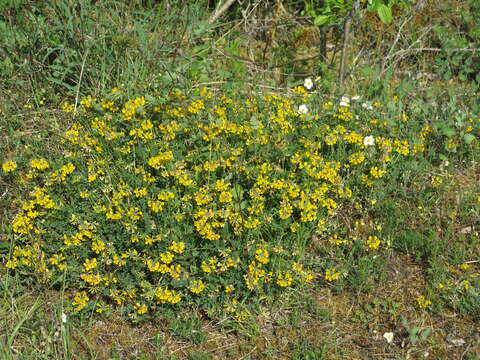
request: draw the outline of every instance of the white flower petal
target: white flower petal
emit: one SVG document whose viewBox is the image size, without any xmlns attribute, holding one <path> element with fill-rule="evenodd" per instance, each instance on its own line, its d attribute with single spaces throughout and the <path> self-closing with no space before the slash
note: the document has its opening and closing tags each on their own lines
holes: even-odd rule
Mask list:
<svg viewBox="0 0 480 360">
<path fill-rule="evenodd" d="M 309 90 L 314 86 L 313 82 L 311 78 L 306 78 L 304 81 L 304 87 Z"/>
<path fill-rule="evenodd" d="M 383 336 L 387 341 L 389 343 L 391 343 L 392 342 L 394 337 L 394 333 L 392 332 L 385 332 Z"/>
<path fill-rule="evenodd" d="M 308 113 L 308 109 L 306 105 L 304 104 L 303 104 L 299 106 L 298 111 L 298 112 L 302 114 L 306 114 Z"/>
<path fill-rule="evenodd" d="M 375 144 L 375 140 L 373 136 L 366 136 L 363 141 L 364 146 L 373 146 Z"/>
</svg>

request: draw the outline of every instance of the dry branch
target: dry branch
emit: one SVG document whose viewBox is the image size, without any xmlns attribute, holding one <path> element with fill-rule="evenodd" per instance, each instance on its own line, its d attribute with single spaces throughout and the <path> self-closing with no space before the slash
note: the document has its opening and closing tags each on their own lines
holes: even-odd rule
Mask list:
<svg viewBox="0 0 480 360">
<path fill-rule="evenodd" d="M 214 23 L 233 3 L 237 0 L 227 0 L 221 7 L 212 14 L 208 21 L 209 25 L 210 24 Z"/>
</svg>

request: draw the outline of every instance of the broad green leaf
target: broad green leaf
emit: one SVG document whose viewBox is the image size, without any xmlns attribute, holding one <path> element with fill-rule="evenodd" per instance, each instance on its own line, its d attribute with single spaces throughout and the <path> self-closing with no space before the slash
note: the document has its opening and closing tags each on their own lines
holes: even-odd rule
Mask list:
<svg viewBox="0 0 480 360">
<path fill-rule="evenodd" d="M 328 15 L 319 15 L 314 19 L 314 23 L 316 26 L 320 26 L 325 24 L 329 22 L 331 17 Z"/>
<path fill-rule="evenodd" d="M 453 137 L 456 133 L 455 129 L 447 126 L 446 126 L 441 129 L 441 130 L 444 135 L 450 138 L 451 137 Z"/>
<path fill-rule="evenodd" d="M 377 12 L 379 17 L 382 22 L 386 24 L 390 24 L 392 22 L 393 18 L 391 8 L 383 4 L 380 4 L 378 7 Z"/>
<path fill-rule="evenodd" d="M 464 138 L 465 143 L 470 144 L 474 139 L 475 141 L 475 136 L 472 134 L 467 133 L 463 135 L 463 140 Z"/>
</svg>

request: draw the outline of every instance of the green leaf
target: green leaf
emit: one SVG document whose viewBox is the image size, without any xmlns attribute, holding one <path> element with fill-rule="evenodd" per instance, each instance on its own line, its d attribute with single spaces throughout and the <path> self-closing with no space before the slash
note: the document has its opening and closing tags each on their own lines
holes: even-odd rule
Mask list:
<svg viewBox="0 0 480 360">
<path fill-rule="evenodd" d="M 47 80 L 54 83 L 64 87 L 71 91 L 75 91 L 76 89 L 76 87 L 68 84 L 64 82 L 59 79 L 52 77 L 47 77 L 46 80 Z"/>
<path fill-rule="evenodd" d="M 378 8 L 381 4 L 379 0 L 369 0 L 369 2 L 368 11 L 373 12 L 377 11 Z"/>
<path fill-rule="evenodd" d="M 422 340 L 426 340 L 428 336 L 429 336 L 432 331 L 432 329 L 430 328 L 428 328 L 423 331 L 422 330 L 421 336 Z"/>
<path fill-rule="evenodd" d="M 474 139 L 475 141 L 475 136 L 472 134 L 467 133 L 463 135 L 463 138 L 466 144 L 470 144 Z"/>
<path fill-rule="evenodd" d="M 383 4 L 380 4 L 378 7 L 377 12 L 379 17 L 382 22 L 386 24 L 390 24 L 392 22 L 393 18 L 391 8 Z"/>
<path fill-rule="evenodd" d="M 440 127 L 441 132 L 446 136 L 450 138 L 454 136 L 456 133 L 455 129 L 451 127 L 445 125 Z"/>
<path fill-rule="evenodd" d="M 319 15 L 315 17 L 314 22 L 314 23 L 316 26 L 320 26 L 325 24 L 329 22 L 330 22 L 331 17 L 328 15 Z"/>
</svg>

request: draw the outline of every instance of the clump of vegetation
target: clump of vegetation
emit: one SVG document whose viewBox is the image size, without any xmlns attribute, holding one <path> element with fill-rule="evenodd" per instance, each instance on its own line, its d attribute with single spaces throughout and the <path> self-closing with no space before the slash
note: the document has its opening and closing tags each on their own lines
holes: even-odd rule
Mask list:
<svg viewBox="0 0 480 360">
<path fill-rule="evenodd" d="M 64 134 L 61 157 L 51 162 L 38 157 L 20 164 L 21 174 L 18 178 L 29 190 L 28 198 L 14 200 L 18 210 L 11 224 L 17 239 L 4 266 L 26 276 L 33 276 L 42 282 L 64 286 L 73 294 L 72 309 L 102 312 L 111 305 L 120 305 L 137 316 L 153 315 L 165 306 L 197 305 L 201 307 L 223 309 L 241 318 L 240 302 L 260 296 L 274 294 L 281 289 L 314 280 L 314 272 L 304 265 L 306 247 L 314 234 L 322 234 L 349 207 L 375 201 L 380 189 L 399 179 L 395 168 L 404 167 L 405 159 L 420 163 L 433 150 L 431 142 L 433 127 L 428 123 L 411 123 L 404 111 L 382 121 L 383 103 L 362 103 L 344 96 L 338 104 L 329 101 L 319 105 L 310 79 L 302 86 L 296 86 L 289 95 L 262 94 L 242 99 L 216 94 L 206 88 L 188 94 L 178 91 L 166 97 L 139 97 L 125 100 L 121 89 L 115 88 L 107 99 L 83 98 L 78 109 L 66 102 L 62 107 L 68 114 L 75 111 L 76 121 Z M 348 268 L 337 269 L 354 250 L 356 259 L 388 248 L 392 242 L 379 234 L 379 225 L 331 235 L 326 241 L 336 249 L 325 271 L 325 281 L 335 281 L 348 273 Z M 13 158 L 3 163 L 3 171 L 13 177 L 18 171 Z M 464 125 L 467 134 L 478 131 L 478 120 L 471 118 Z M 433 176 L 426 181 L 434 188 L 442 184 L 442 177 Z M 389 105 L 396 109 L 398 101 L 394 99 Z"/>
<path fill-rule="evenodd" d="M 478 104 L 478 7 L 474 1 L 283 1 L 219 2 L 137 1 L 93 2 L 9 0 L 0 5 L 1 80 L 0 121 L 0 272 L 3 281 L 0 293 L 0 353 L 15 356 L 51 358 L 151 356 L 165 358 L 292 358 L 367 357 L 379 353 L 406 358 L 419 351 L 441 358 L 468 356 L 476 351 L 474 326 L 480 312 L 478 270 L 480 199 L 479 195 L 480 111 Z"/>
</svg>

